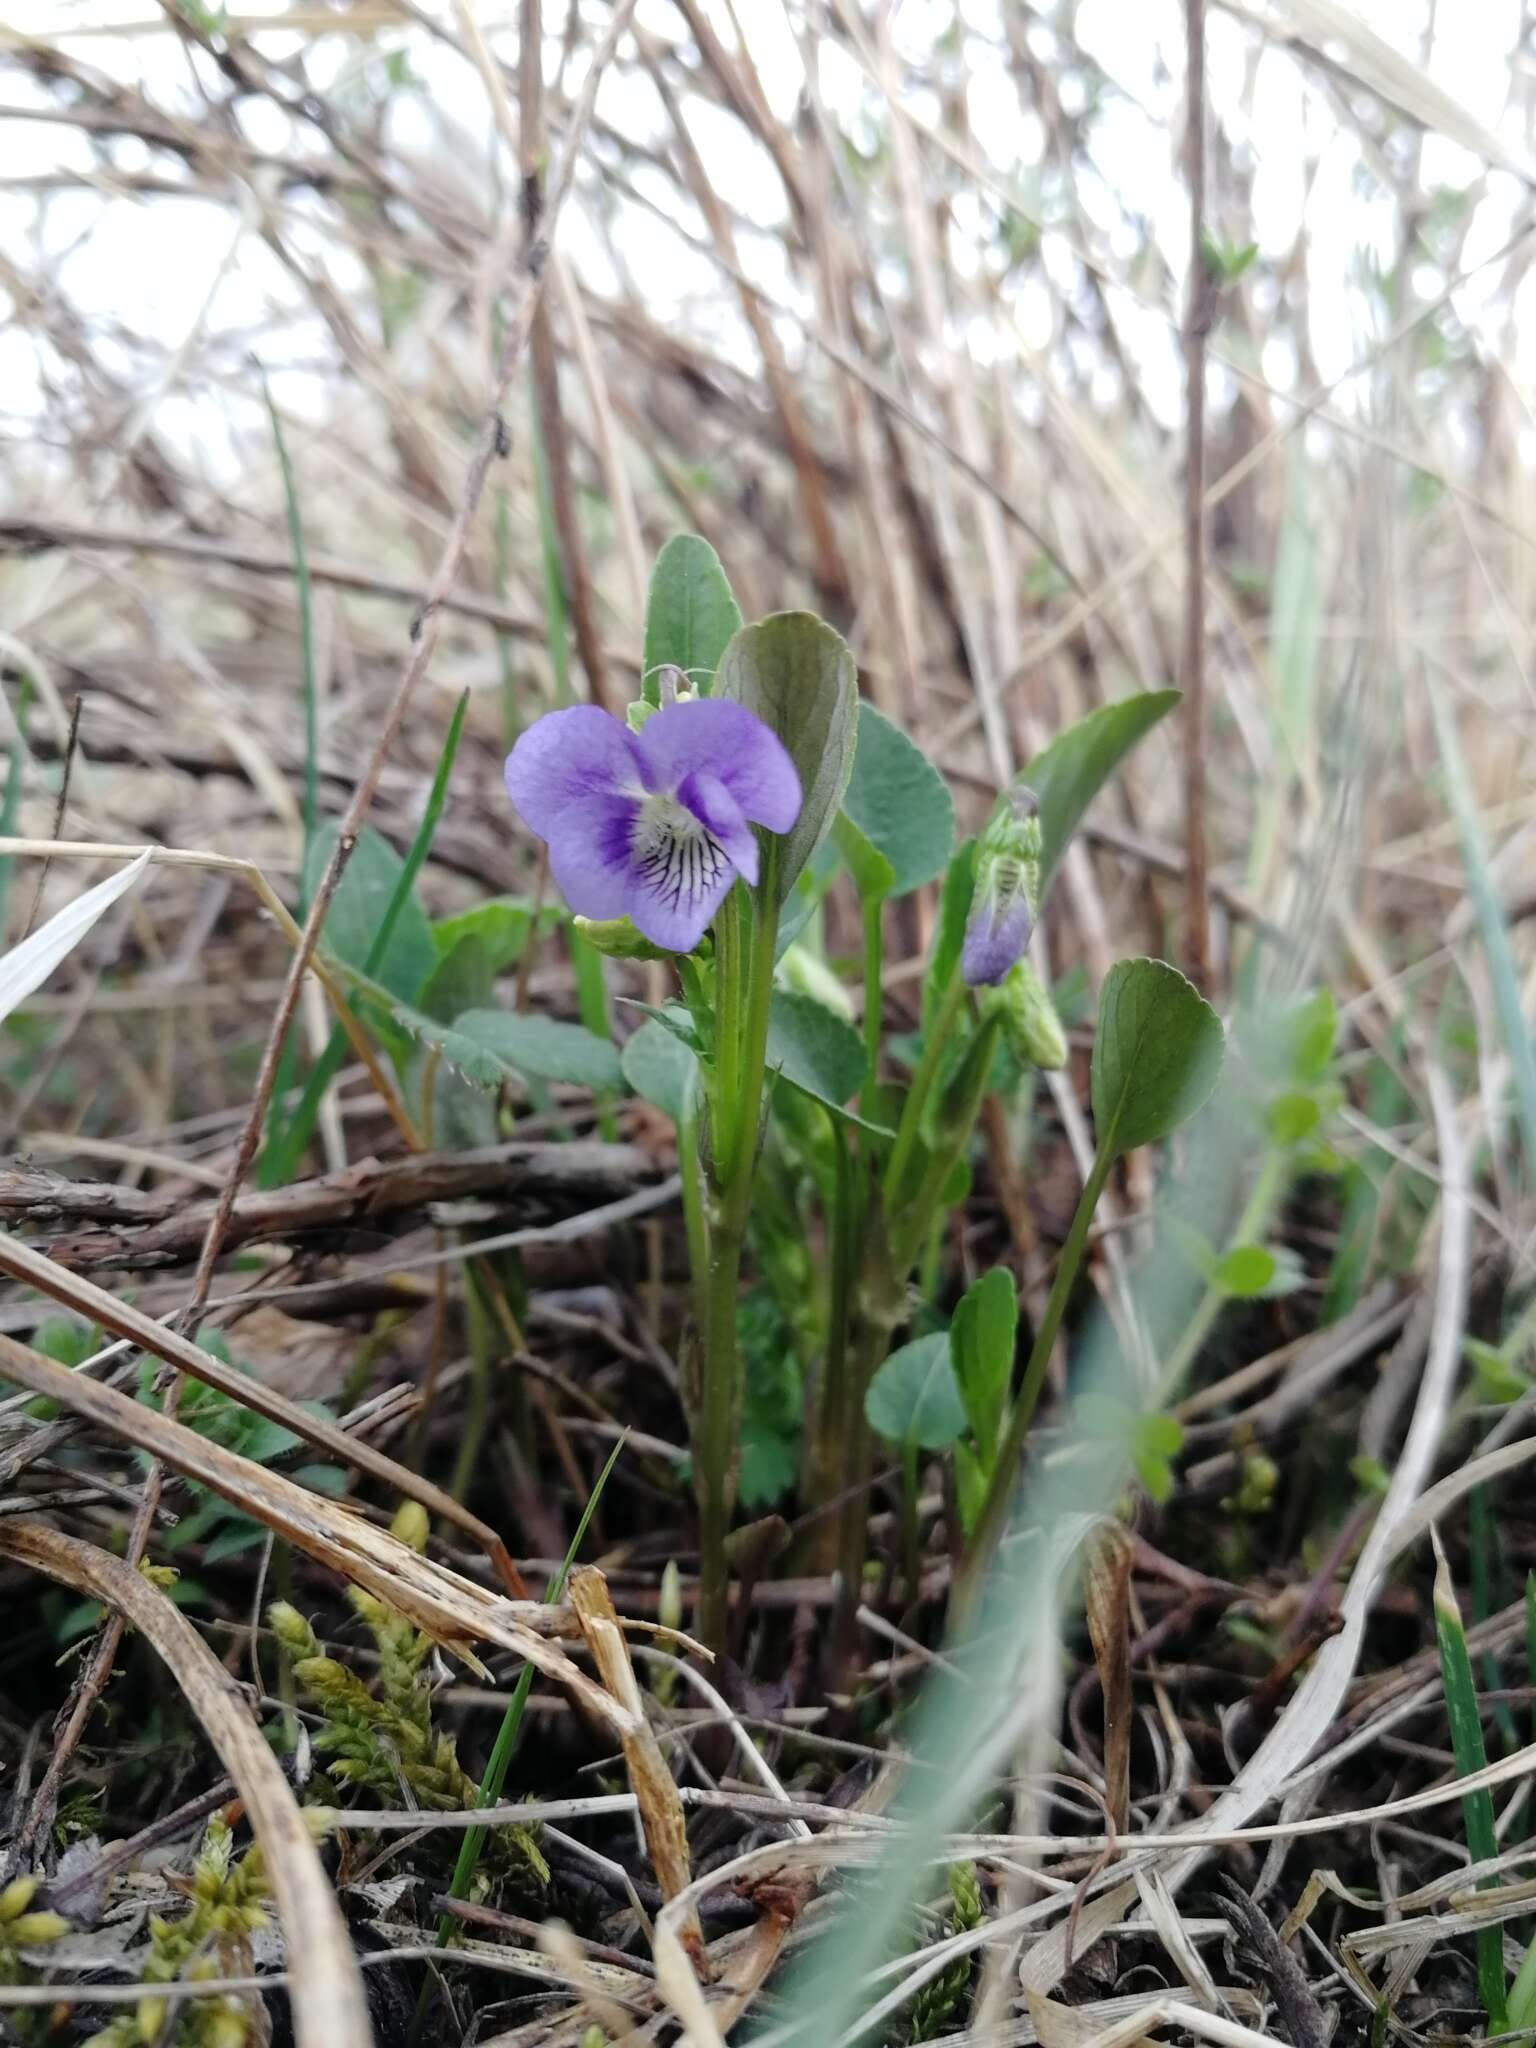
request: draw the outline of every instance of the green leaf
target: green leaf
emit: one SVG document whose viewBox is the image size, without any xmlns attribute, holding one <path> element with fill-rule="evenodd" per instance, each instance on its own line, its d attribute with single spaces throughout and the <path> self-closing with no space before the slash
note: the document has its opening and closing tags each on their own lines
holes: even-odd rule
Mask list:
<svg viewBox="0 0 1536 2048">
<path fill-rule="evenodd" d="M 1463 1337 L 1463 1353 L 1473 1366 L 1477 1381 L 1479 1398 L 1492 1403 L 1507 1405 L 1530 1391 L 1531 1381 L 1505 1354 L 1501 1349 L 1474 1337 Z"/>
<path fill-rule="evenodd" d="M 520 959 L 534 926 L 534 906 L 515 898 L 491 898 L 464 912 L 438 921 L 432 926 L 434 942 L 440 955 L 448 955 L 464 938 L 477 938 L 486 950 L 492 973 L 499 975 Z M 544 908 L 539 919 L 541 929 L 553 928 L 562 914 L 553 904 Z"/>
<path fill-rule="evenodd" d="M 795 1482 L 798 1471 L 798 1448 L 795 1439 L 775 1433 L 746 1417 L 742 1427 L 738 1492 L 740 1505 L 747 1510 L 770 1507 L 781 1499 Z"/>
<path fill-rule="evenodd" d="M 490 1006 L 494 992 L 494 974 L 485 942 L 474 934 L 465 934 L 450 950 L 439 957 L 421 992 L 419 1005 L 426 1015 L 444 1023 L 450 1023 L 465 1010 Z"/>
<path fill-rule="evenodd" d="M 1012 1273 L 1006 1267 L 995 1267 L 973 1284 L 956 1308 L 950 1331 L 952 1361 L 970 1425 L 985 1468 L 989 1470 L 996 1453 L 1014 1362 L 1018 1312 L 1016 1287 Z"/>
<path fill-rule="evenodd" d="M 1325 1078 L 1333 1057 L 1337 1028 L 1337 1009 L 1331 992 L 1326 988 L 1245 1018 L 1243 1033 L 1244 1050 L 1266 1084 L 1284 1091 L 1308 1092 Z"/>
<path fill-rule="evenodd" d="M 1279 1271 L 1275 1255 L 1269 1248 L 1256 1244 L 1246 1244 L 1232 1248 L 1217 1262 L 1213 1276 L 1213 1284 L 1224 1294 L 1233 1298 L 1252 1298 L 1264 1294 Z"/>
<path fill-rule="evenodd" d="M 346 977 L 361 999 L 378 1010 L 385 1025 L 438 1053 L 447 1065 L 477 1087 L 493 1089 L 530 1080 L 565 1082 L 591 1088 L 594 1092 L 621 1087 L 623 1076 L 616 1047 L 581 1026 L 540 1016 L 527 1016 L 487 1008 L 469 1010 L 447 1025 L 404 1003 L 354 969 Z"/>
<path fill-rule="evenodd" d="M 622 1047 L 621 1065 L 624 1078 L 634 1093 L 660 1109 L 676 1123 L 683 1121 L 687 1091 L 698 1065 L 694 1052 L 665 1024 L 651 1018 Z"/>
<path fill-rule="evenodd" d="M 1172 689 L 1144 693 L 1099 709 L 1066 730 L 1023 770 L 1019 780 L 1033 792 L 1038 802 L 1043 844 L 1041 867 L 1042 891 L 1048 884 L 1066 846 L 1091 801 L 1130 750 L 1180 701 L 1181 692 Z"/>
<path fill-rule="evenodd" d="M 966 1412 L 952 1364 L 947 1332 L 914 1340 L 893 1353 L 875 1374 L 866 1393 L 865 1412 L 870 1425 L 883 1437 L 896 1444 L 914 1444 L 922 1449 L 944 1450 L 954 1443 L 966 1428 Z"/>
<path fill-rule="evenodd" d="M 322 934 L 324 947 L 347 967 L 365 969 L 376 932 L 393 897 L 406 864 L 374 828 L 364 826 L 329 907 Z M 429 920 L 413 892 L 402 902 L 382 958 L 372 968 L 372 978 L 396 997 L 415 1003 L 435 964 L 438 955 Z M 304 867 L 303 892 L 305 901 L 312 901 L 339 836 L 339 825 L 333 820 L 320 828 L 309 848 Z"/>
<path fill-rule="evenodd" d="M 844 809 L 839 812 L 834 822 L 834 840 L 852 876 L 860 896 L 866 902 L 882 901 L 895 890 L 897 872 L 884 854 L 866 837 Z"/>
<path fill-rule="evenodd" d="M 720 659 L 715 694 L 744 703 L 782 740 L 797 770 L 802 788 L 802 807 L 795 825 L 778 841 L 777 884 L 781 902 L 830 830 L 848 784 L 857 740 L 857 676 L 852 654 L 837 632 L 808 612 L 782 612 L 738 631 Z"/>
<path fill-rule="evenodd" d="M 974 890 L 977 841 L 969 838 L 960 845 L 949 865 L 941 894 L 938 926 L 924 986 L 923 1017 L 925 1029 L 959 965 Z"/>
<path fill-rule="evenodd" d="M 943 873 L 955 844 L 955 812 L 950 792 L 936 769 L 904 732 L 866 702 L 859 706 L 856 752 L 841 810 L 872 848 L 884 856 L 894 874 L 889 893 L 904 895 Z"/>
<path fill-rule="evenodd" d="M 661 703 L 659 668 L 671 664 L 683 671 L 690 687 L 700 695 L 707 694 L 726 647 L 742 626 L 742 617 L 717 554 L 709 544 L 697 535 L 681 534 L 670 539 L 661 550 L 650 576 L 645 623 L 643 693 L 647 703 Z"/>
<path fill-rule="evenodd" d="M 866 1049 L 861 1035 L 853 1025 L 811 997 L 797 992 L 776 988 L 771 1002 L 766 1061 L 769 1071 L 779 1070 L 784 1078 L 824 1103 L 839 1108 L 861 1089 L 866 1070 Z"/>
<path fill-rule="evenodd" d="M 452 1035 L 469 1043 L 489 1059 L 527 1079 L 562 1082 L 600 1090 L 620 1087 L 623 1079 L 619 1056 L 613 1044 L 582 1026 L 537 1015 L 526 1015 L 492 1009 L 469 1010 L 455 1020 Z"/>
<path fill-rule="evenodd" d="M 1267 1117 L 1271 1138 L 1277 1147 L 1286 1148 L 1300 1143 L 1312 1136 L 1317 1129 L 1322 1117 L 1322 1106 L 1316 1094 L 1293 1089 L 1276 1098 L 1268 1107 Z"/>
<path fill-rule="evenodd" d="M 1183 975 L 1164 962 L 1146 958 L 1117 962 L 1103 982 L 1092 1062 L 1091 1094 L 1100 1143 L 1122 1152 L 1163 1138 L 1204 1104 L 1215 1087 L 1224 1056 L 1224 1034 L 1218 1016 Z"/>
<path fill-rule="evenodd" d="M 968 1443 L 963 1438 L 954 1444 L 954 1467 L 958 1505 L 962 1530 L 969 1537 L 983 1506 L 988 1476 Z"/>
</svg>

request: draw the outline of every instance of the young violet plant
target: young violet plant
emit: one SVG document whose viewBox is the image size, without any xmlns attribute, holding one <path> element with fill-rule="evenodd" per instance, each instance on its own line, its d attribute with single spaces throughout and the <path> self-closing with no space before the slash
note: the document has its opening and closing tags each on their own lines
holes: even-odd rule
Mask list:
<svg viewBox="0 0 1536 2048">
<path fill-rule="evenodd" d="M 738 1335 L 740 1279 L 762 1132 L 781 910 L 787 894 L 829 830 L 852 766 L 855 692 L 854 662 L 840 638 L 811 614 L 784 613 L 717 638 L 739 618 L 712 550 L 686 539 L 664 552 L 652 596 L 647 693 L 625 724 L 590 706 L 550 714 L 527 729 L 508 759 L 508 789 L 525 822 L 549 844 L 551 869 L 594 944 L 633 957 L 639 938 L 677 957 L 688 1004 L 688 1028 L 674 1025 L 698 1056 L 705 1113 L 681 1104 L 685 1184 L 697 1314 L 696 1353 L 687 1381 L 702 1556 L 697 1628 L 713 1645 L 724 1641 L 728 1596 L 726 1541 L 733 1516 L 742 1398 Z M 716 620 L 716 638 L 699 640 L 699 620 Z M 707 930 L 713 941 L 707 961 L 699 951 Z M 673 671 L 696 686 L 677 691 Z"/>
<path fill-rule="evenodd" d="M 753 1433 L 752 1506 L 798 1479 L 807 1518 L 801 1566 L 839 1573 L 841 1636 L 850 1628 L 862 1580 L 875 1433 L 900 1446 L 906 1475 L 908 1566 L 915 1575 L 917 1452 L 953 1448 L 958 1524 L 974 1576 L 1006 1520 L 1022 1449 L 1104 1184 L 1121 1153 L 1164 1136 L 1210 1093 L 1223 1046 L 1218 1020 L 1184 979 L 1158 961 L 1121 962 L 1105 987 L 1092 1078 L 1099 1147 L 1020 1385 L 1013 1385 L 1016 1304 L 1008 1275 L 989 1275 L 956 1315 L 956 1337 L 892 1347 L 914 1316 L 914 1278 L 934 1317 L 945 1218 L 964 1196 L 981 1105 L 1068 1058 L 1061 1018 L 1027 955 L 1052 877 L 1088 802 L 1178 697 L 1168 690 L 1105 707 L 1058 737 L 999 798 L 979 837 L 956 846 L 954 806 L 941 776 L 903 732 L 858 696 L 853 658 L 837 633 L 808 613 L 784 613 L 744 626 L 717 558 L 702 540 L 681 535 L 658 558 L 649 596 L 642 695 L 622 720 L 589 705 L 552 712 L 526 728 L 507 761 L 508 792 L 526 825 L 541 838 L 582 942 L 617 960 L 668 960 L 678 989 L 623 1046 L 622 1078 L 677 1122 L 694 1311 L 681 1351 L 701 1549 L 697 1631 L 716 1648 L 727 1640 L 729 1539 L 740 1487 L 744 1425 Z M 884 918 L 894 900 L 937 882 L 939 910 L 915 1040 L 886 1034 Z M 862 1021 L 823 946 L 824 899 L 841 872 L 850 876 L 862 913 Z M 406 1029 L 472 1081 L 485 1071 L 495 1013 L 477 1010 L 446 1031 L 408 1020 Z M 577 1028 L 519 1016 L 502 1020 L 512 1037 Z M 800 1441 L 787 1432 L 786 1371 L 799 1386 Z M 741 1286 L 749 1244 L 759 1276 L 751 1296 Z"/>
</svg>

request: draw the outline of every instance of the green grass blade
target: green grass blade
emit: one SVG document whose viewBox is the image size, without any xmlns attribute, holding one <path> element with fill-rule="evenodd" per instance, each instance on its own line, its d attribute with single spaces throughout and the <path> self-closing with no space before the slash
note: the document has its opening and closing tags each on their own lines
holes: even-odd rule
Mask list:
<svg viewBox="0 0 1536 2048">
<path fill-rule="evenodd" d="M 1536 1184 L 1536 1050 L 1523 1013 L 1519 980 L 1504 911 L 1489 869 L 1486 847 L 1454 723 L 1432 678 L 1426 678 L 1450 803 L 1460 841 L 1469 887 L 1489 965 L 1497 1014 L 1513 1070 L 1516 1101 L 1523 1136 L 1527 1177 Z"/>
<path fill-rule="evenodd" d="M 443 807 L 469 701 L 467 689 L 461 696 L 451 720 L 423 816 L 401 870 L 400 876 L 366 956 L 363 973 L 371 974 L 383 958 L 399 914 L 409 898 L 417 876 L 428 855 Z M 269 1144 L 260 1163 L 260 1184 L 264 1187 L 282 1186 L 290 1179 L 317 1120 L 320 1104 L 345 1055 L 346 1036 L 338 1026 L 333 1030 L 321 1058 L 310 1075 L 303 1095 L 284 1131 Z"/>
<path fill-rule="evenodd" d="M 282 479 L 299 606 L 305 716 L 305 763 L 302 813 L 306 862 L 318 825 L 318 686 L 313 615 L 313 594 L 297 486 L 280 419 L 264 374 L 261 381 Z"/>
<path fill-rule="evenodd" d="M 572 924 L 569 933 L 569 950 L 575 977 L 580 1021 L 591 1033 L 611 1042 L 613 1037 L 611 1012 L 603 966 L 603 957 Z M 611 1142 L 616 1141 L 619 1134 L 611 1094 L 605 1093 L 598 1099 L 599 1125 L 602 1137 Z"/>
<path fill-rule="evenodd" d="M 543 573 L 548 646 L 555 679 L 555 705 L 563 706 L 571 702 L 568 616 L 560 540 L 555 522 L 547 452 L 536 403 L 530 409 L 530 431 L 532 442 Z"/>
<path fill-rule="evenodd" d="M 1499 1566 L 1502 1561 L 1487 1487 L 1477 1487 L 1469 1497 L 1469 1544 L 1473 1626 L 1486 1622 L 1502 1602 Z M 1506 1701 L 1495 1699 L 1492 1708 L 1493 1719 L 1506 1754 L 1521 1746 L 1512 1710 Z M 1501 1692 L 1505 1683 L 1497 1654 L 1492 1649 L 1484 1651 L 1481 1661 L 1484 1689 L 1492 1695 Z"/>
<path fill-rule="evenodd" d="M 480 1786 L 478 1805 L 487 1807 L 499 1801 L 509 1765 L 516 1751 L 534 1669 L 526 1664 L 507 1708 Z M 561 1599 L 568 1574 L 577 1558 L 607 1482 L 627 1441 L 620 1437 L 594 1485 L 564 1559 L 545 1592 L 545 1604 L 554 1605 Z M 449 1895 L 457 1900 L 468 1895 L 489 1828 L 466 1830 L 449 1888 Z M 438 1946 L 446 1944 L 455 1922 L 445 1914 L 439 1921 Z"/>
<path fill-rule="evenodd" d="M 1442 1677 L 1457 1773 L 1465 1777 L 1483 1769 L 1487 1761 L 1478 1702 L 1463 1623 L 1445 1558 L 1435 1538 L 1436 1572 L 1433 1601 Z M 1476 1937 L 1477 1978 L 1491 2033 L 1502 2034 L 1509 2028 L 1501 1927 L 1481 1928 Z M 1475 1863 L 1490 1860 L 1498 1854 L 1492 1797 L 1486 1787 L 1463 1798 L 1463 1817 L 1469 1852 Z M 1483 1888 L 1498 1881 L 1485 1878 Z"/>
</svg>

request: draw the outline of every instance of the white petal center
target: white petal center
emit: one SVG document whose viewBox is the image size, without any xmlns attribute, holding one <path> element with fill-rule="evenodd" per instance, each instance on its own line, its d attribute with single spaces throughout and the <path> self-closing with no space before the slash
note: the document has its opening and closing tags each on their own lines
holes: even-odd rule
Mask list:
<svg viewBox="0 0 1536 2048">
<path fill-rule="evenodd" d="M 674 910 L 709 893 L 729 870 L 730 863 L 722 846 L 693 814 L 669 795 L 653 794 L 643 803 L 632 844 L 632 858 L 637 875 Z"/>
</svg>

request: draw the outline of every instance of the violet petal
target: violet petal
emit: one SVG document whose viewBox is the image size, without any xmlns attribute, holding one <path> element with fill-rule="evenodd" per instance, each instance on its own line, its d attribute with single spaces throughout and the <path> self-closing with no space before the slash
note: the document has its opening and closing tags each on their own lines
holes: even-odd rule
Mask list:
<svg viewBox="0 0 1536 2048">
<path fill-rule="evenodd" d="M 723 782 L 746 818 L 776 833 L 788 832 L 799 814 L 802 798 L 798 775 L 786 750 L 775 734 L 745 706 L 721 698 L 686 700 L 664 708 L 647 721 L 637 740 L 650 788 L 674 792 L 690 774 L 705 770 Z"/>
<path fill-rule="evenodd" d="M 569 805 L 556 819 L 548 836 L 551 874 L 572 910 L 585 917 L 604 919 L 624 915 L 627 886 L 633 866 L 632 853 L 641 804 L 635 799 L 599 796 Z"/>
<path fill-rule="evenodd" d="M 1027 899 L 1021 890 L 1001 898 L 991 894 L 977 901 L 967 925 L 962 952 L 962 972 L 965 982 L 971 986 L 1000 984 L 1028 949 L 1034 921 Z"/>
<path fill-rule="evenodd" d="M 637 742 L 624 724 L 594 705 L 578 705 L 540 717 L 518 738 L 506 763 L 506 784 L 512 800 L 528 827 L 541 838 L 550 839 L 561 816 L 571 805 L 595 798 L 637 798 L 644 794 Z"/>
<path fill-rule="evenodd" d="M 734 882 L 736 871 L 721 844 L 684 812 L 681 823 L 656 815 L 642 817 L 638 824 L 623 909 L 640 931 L 658 945 L 675 952 L 689 952 L 696 946 Z"/>
</svg>

